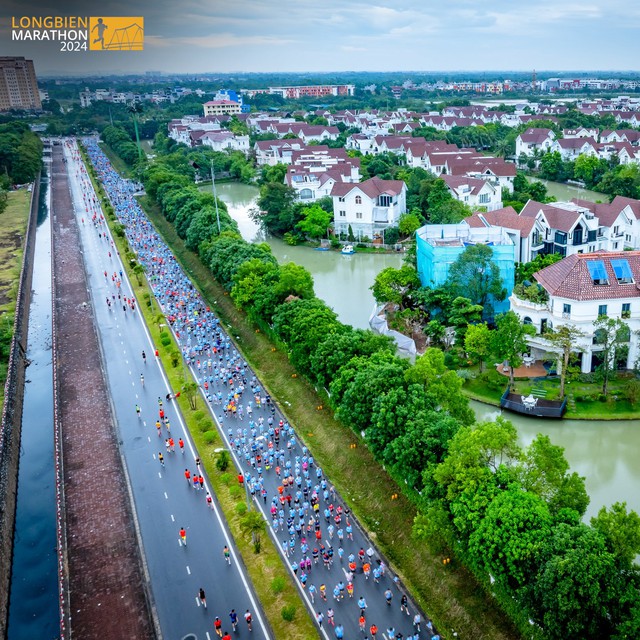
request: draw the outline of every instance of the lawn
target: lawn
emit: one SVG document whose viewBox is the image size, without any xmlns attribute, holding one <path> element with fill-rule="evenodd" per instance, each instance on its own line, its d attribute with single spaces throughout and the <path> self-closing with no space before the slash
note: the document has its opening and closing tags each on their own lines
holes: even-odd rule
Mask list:
<svg viewBox="0 0 640 640">
<path fill-rule="evenodd" d="M 399 490 L 393 480 L 374 459 L 359 437 L 334 419 L 331 411 L 309 382 L 298 376 L 285 355 L 235 307 L 227 294 L 214 280 L 195 254 L 187 250 L 173 228 L 146 198 L 141 198 L 142 203 L 156 227 L 173 250 L 178 259 L 223 321 L 230 329 L 238 347 L 282 408 L 328 476 L 334 483 L 419 603 L 441 629 L 455 629 L 459 638 L 495 640 L 520 637 L 518 633 L 478 583 L 465 569 L 453 562 L 444 567 L 441 556 L 432 554 L 424 543 L 415 542 L 410 532 L 417 509 L 400 493 L 397 501 L 390 498 Z"/>
<path fill-rule="evenodd" d="M 567 410 L 564 417 L 568 419 L 603 420 L 615 420 L 636 419 L 640 417 L 639 406 L 626 399 L 626 387 L 633 378 L 633 374 L 621 373 L 613 376 L 609 383 L 608 395 L 606 401 L 601 401 L 602 383 L 581 381 L 578 376 L 567 380 L 565 390 L 568 401 Z M 489 380 L 478 377 L 465 381 L 463 392 L 470 398 L 499 407 L 501 397 L 508 382 L 508 378 L 489 372 Z M 545 378 L 516 378 L 514 392 L 518 395 L 528 396 L 530 394 L 550 400 L 559 400 L 560 377 L 554 376 Z"/>
<path fill-rule="evenodd" d="M 8 206 L 0 216 L 0 329 L 3 334 L 7 331 L 11 332 L 13 328 L 17 290 L 22 263 L 24 239 L 30 210 L 31 194 L 26 188 L 8 192 Z M 4 400 L 4 390 L 7 368 L 7 363 L 3 358 L 0 362 L 0 409 Z"/>
</svg>

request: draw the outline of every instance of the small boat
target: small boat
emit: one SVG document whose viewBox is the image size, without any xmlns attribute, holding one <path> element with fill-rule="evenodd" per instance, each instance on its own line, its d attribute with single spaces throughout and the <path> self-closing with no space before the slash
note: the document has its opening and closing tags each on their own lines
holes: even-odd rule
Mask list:
<svg viewBox="0 0 640 640">
<path fill-rule="evenodd" d="M 315 250 L 318 251 L 329 251 L 329 247 L 316 247 Z"/>
<path fill-rule="evenodd" d="M 353 245 L 349 244 L 345 245 L 344 245 L 341 251 L 342 255 L 351 255 L 355 253 L 355 249 L 354 249 Z"/>
</svg>

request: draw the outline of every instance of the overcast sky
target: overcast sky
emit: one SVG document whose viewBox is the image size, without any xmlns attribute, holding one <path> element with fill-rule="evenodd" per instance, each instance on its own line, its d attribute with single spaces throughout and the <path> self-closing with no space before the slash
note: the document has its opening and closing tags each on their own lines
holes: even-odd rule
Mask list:
<svg viewBox="0 0 640 640">
<path fill-rule="evenodd" d="M 407 70 L 432 71 L 474 70 L 637 70 L 640 59 L 640 3 L 623 0 L 446 0 L 246 0 L 154 0 L 136 1 L 57 0 L 1 1 L 0 55 L 21 55 L 34 59 L 37 74 L 92 72 L 104 71 L 119 73 L 157 70 L 182 73 L 231 72 Z M 10 16 L 35 15 L 100 15 L 103 10 L 105 16 L 142 15 L 145 21 L 145 51 L 62 53 L 57 45 L 11 41 Z"/>
</svg>

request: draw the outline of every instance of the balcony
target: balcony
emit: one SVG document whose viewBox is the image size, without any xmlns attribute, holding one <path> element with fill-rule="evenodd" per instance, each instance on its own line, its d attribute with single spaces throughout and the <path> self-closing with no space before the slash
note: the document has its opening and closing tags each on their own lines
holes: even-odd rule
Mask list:
<svg viewBox="0 0 640 640">
<path fill-rule="evenodd" d="M 517 307 L 524 310 L 525 309 L 539 312 L 549 310 L 548 303 L 538 303 L 527 300 L 519 297 L 514 293 L 510 296 L 510 300 L 512 307 Z"/>
</svg>

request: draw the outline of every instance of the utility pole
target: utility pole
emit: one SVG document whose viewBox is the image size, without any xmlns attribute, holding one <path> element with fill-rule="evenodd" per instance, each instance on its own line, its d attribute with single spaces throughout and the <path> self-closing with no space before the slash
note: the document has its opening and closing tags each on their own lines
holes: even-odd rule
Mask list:
<svg viewBox="0 0 640 640">
<path fill-rule="evenodd" d="M 218 232 L 219 236 L 221 232 L 218 203 L 217 195 L 215 185 L 215 177 L 214 172 L 213 159 L 211 159 L 210 165 L 212 184 L 212 190 L 214 199 Z"/>
</svg>

